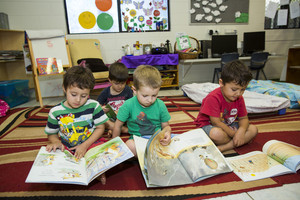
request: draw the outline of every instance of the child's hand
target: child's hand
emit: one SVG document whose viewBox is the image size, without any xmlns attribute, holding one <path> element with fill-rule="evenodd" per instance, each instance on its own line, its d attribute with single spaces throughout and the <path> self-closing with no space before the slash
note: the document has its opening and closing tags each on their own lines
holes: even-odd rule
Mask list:
<svg viewBox="0 0 300 200">
<path fill-rule="evenodd" d="M 109 110 L 109 108 L 107 108 L 104 106 L 102 106 L 102 109 L 106 114 Z"/>
<path fill-rule="evenodd" d="M 70 150 L 75 150 L 75 154 L 74 155 L 77 159 L 81 159 L 85 154 L 87 150 L 87 149 L 84 145 L 80 144 L 81 145 L 78 145 L 74 147 L 70 148 Z"/>
<path fill-rule="evenodd" d="M 160 144 L 164 146 L 169 145 L 169 144 L 171 141 L 171 133 L 168 131 L 166 131 L 164 135 L 164 138 L 160 140 Z"/>
<path fill-rule="evenodd" d="M 244 131 L 237 131 L 233 138 L 233 142 L 235 147 L 237 147 L 242 146 L 245 142 L 245 133 L 242 132 Z"/>
<path fill-rule="evenodd" d="M 49 144 L 46 146 L 46 150 L 49 152 L 53 150 L 55 153 L 56 149 L 61 149 L 59 150 L 64 151 L 64 145 L 60 142 L 62 141 L 55 141 L 57 142 L 53 142 Z"/>
</svg>

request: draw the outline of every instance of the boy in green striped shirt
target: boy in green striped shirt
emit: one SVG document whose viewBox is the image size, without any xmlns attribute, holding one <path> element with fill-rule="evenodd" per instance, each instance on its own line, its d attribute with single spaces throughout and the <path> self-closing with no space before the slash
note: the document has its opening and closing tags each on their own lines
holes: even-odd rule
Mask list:
<svg viewBox="0 0 300 200">
<path fill-rule="evenodd" d="M 78 159 L 82 158 L 91 146 L 96 143 L 104 143 L 105 139 L 101 137 L 105 130 L 105 126 L 104 124 L 108 119 L 108 118 L 102 109 L 99 103 L 95 100 L 89 99 L 90 90 L 94 89 L 95 80 L 93 75 L 89 68 L 82 66 L 74 66 L 66 70 L 68 71 L 64 74 L 63 83 L 63 90 L 66 96 L 66 100 L 64 100 L 50 110 L 47 124 L 45 128 L 45 132 L 48 136 L 49 143 L 46 148 L 49 152 L 53 150 L 59 149 L 63 151 L 66 147 L 70 150 L 74 152 L 75 157 Z M 105 176 L 104 174 L 100 176 L 101 183 L 106 184 Z"/>
</svg>

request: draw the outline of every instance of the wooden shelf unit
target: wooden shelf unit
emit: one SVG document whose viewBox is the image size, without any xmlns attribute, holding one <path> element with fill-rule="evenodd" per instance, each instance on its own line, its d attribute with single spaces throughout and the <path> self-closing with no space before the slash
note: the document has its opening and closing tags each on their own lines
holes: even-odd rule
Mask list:
<svg viewBox="0 0 300 200">
<path fill-rule="evenodd" d="M 11 60 L 0 60 L 0 81 L 12 80 L 19 79 L 23 79 L 29 80 L 29 87 L 31 88 L 35 87 L 34 86 L 32 78 L 32 75 L 28 74 L 25 73 L 25 68 L 24 59 L 13 59 Z M 16 30 L 0 29 L 0 51 L 10 51 L 12 50 L 23 51 L 23 46 L 25 42 L 25 32 L 20 30 Z"/>
<path fill-rule="evenodd" d="M 298 48 L 290 48 L 288 52 L 287 69 L 286 78 L 286 82 L 297 84 L 299 85 L 300 83 L 300 47 L 296 47 Z"/>
<path fill-rule="evenodd" d="M 171 74 L 174 78 L 171 84 L 164 84 L 160 87 L 163 88 L 167 88 L 174 87 L 179 90 L 179 85 L 178 64 L 178 55 L 176 55 L 177 57 L 177 64 L 174 60 L 176 60 L 174 55 L 170 54 L 154 54 L 156 55 L 151 55 L 131 56 L 126 56 L 122 57 L 122 61 L 129 69 L 130 78 L 129 79 L 129 85 L 133 84 L 132 83 L 132 76 L 133 72 L 137 66 L 142 65 L 146 65 L 157 66 L 157 70 L 158 69 L 162 75 L 162 78 L 165 73 Z M 174 61 L 165 62 L 164 64 L 159 63 L 158 59 L 163 59 L 160 57 L 167 57 L 165 56 L 173 57 L 173 60 Z M 152 59 L 148 59 L 149 57 L 152 58 L 152 57 L 156 57 L 156 59 Z M 153 60 L 154 60 L 154 64 L 153 61 Z"/>
</svg>

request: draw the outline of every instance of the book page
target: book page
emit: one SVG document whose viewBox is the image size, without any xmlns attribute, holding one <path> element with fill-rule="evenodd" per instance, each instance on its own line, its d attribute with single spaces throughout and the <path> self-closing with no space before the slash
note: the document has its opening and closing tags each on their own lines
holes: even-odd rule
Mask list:
<svg viewBox="0 0 300 200">
<path fill-rule="evenodd" d="M 45 145 L 40 150 L 35 160 L 31 169 L 25 182 L 40 183 L 69 183 L 76 184 L 87 185 L 87 178 L 85 168 L 85 160 L 83 159 L 77 160 L 71 153 L 66 150 L 63 152 L 59 150 L 48 152 L 47 153 Z"/>
<path fill-rule="evenodd" d="M 202 129 L 196 129 L 191 131 L 190 131 L 177 136 L 174 140 L 176 141 L 173 148 L 176 151 L 178 158 L 189 175 L 194 182 L 198 181 L 213 175 L 224 173 L 232 171 L 228 165 L 227 162 L 222 154 L 207 135 Z"/>
<path fill-rule="evenodd" d="M 98 176 L 106 171 L 111 168 L 132 157 L 133 157 L 133 154 L 122 140 L 120 137 L 116 137 L 103 144 L 96 146 L 92 148 L 88 151 L 87 152 L 84 157 L 86 161 L 87 171 L 87 175 L 89 182 L 90 182 Z"/>
<path fill-rule="evenodd" d="M 245 154 L 228 158 L 226 158 L 227 160 L 230 164 L 233 169 L 234 173 L 238 176 L 244 181 L 250 181 L 267 178 L 279 175 L 288 173 L 292 173 L 293 172 L 275 160 L 271 158 L 264 153 L 259 151 L 255 151 Z"/>
<path fill-rule="evenodd" d="M 232 171 L 221 153 L 208 137 L 202 129 L 197 129 L 173 136 L 170 144 L 166 146 L 160 145 L 160 140 L 164 135 L 164 131 L 159 132 L 150 138 L 146 150 L 145 163 L 148 174 L 149 183 L 158 184 L 156 185 L 164 186 L 179 185 L 192 183 L 212 176 L 218 174 Z"/>
<path fill-rule="evenodd" d="M 269 140 L 263 147 L 263 152 L 267 154 L 272 158 L 276 160 L 290 169 L 295 172 L 300 168 L 300 148 L 296 146 L 283 142 L 276 140 Z"/>
<path fill-rule="evenodd" d="M 149 182 L 146 170 L 145 169 L 144 162 L 145 156 L 145 152 L 148 140 L 149 139 L 147 139 L 137 136 L 133 135 L 135 136 L 133 136 L 136 147 L 136 150 L 139 163 L 141 171 L 145 181 L 147 187 L 158 187 L 154 185 L 150 185 Z"/>
<path fill-rule="evenodd" d="M 189 183 L 193 183 L 193 182 L 183 167 L 175 154 L 169 148 L 170 145 L 167 146 L 161 146 L 160 141 L 164 136 L 165 133 L 163 129 L 162 131 L 157 131 L 149 140 L 147 144 L 145 155 L 144 166 L 145 164 L 145 169 L 148 175 L 149 183 L 150 184 L 162 186 L 167 186 L 180 185 Z M 174 142 L 173 138 L 170 144 Z"/>
</svg>

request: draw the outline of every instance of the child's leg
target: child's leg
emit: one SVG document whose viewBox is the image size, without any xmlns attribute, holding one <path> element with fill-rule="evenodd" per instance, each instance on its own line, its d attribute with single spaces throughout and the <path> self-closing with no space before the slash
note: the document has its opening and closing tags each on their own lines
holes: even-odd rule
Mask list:
<svg viewBox="0 0 300 200">
<path fill-rule="evenodd" d="M 108 129 L 108 133 L 111 134 L 113 130 L 114 126 L 114 122 L 110 120 L 109 119 L 106 123 L 105 121 L 105 128 Z M 122 126 L 121 131 L 121 133 L 128 133 L 128 128 L 126 126 Z"/>
<path fill-rule="evenodd" d="M 249 143 L 257 134 L 258 132 L 258 130 L 256 126 L 252 124 L 249 124 L 249 126 L 245 134 L 245 144 Z"/>
<path fill-rule="evenodd" d="M 132 139 L 130 139 L 126 141 L 126 144 L 130 150 L 131 150 L 135 157 L 137 157 L 136 149 L 134 140 Z"/>
<path fill-rule="evenodd" d="M 221 128 L 217 127 L 212 127 L 210 131 L 209 132 L 209 136 L 216 145 L 220 145 L 228 143 L 232 138 L 227 135 L 228 134 L 224 132 Z"/>
<path fill-rule="evenodd" d="M 257 127 L 251 124 L 249 124 L 249 126 L 245 134 L 245 139 L 244 144 L 247 144 L 248 143 L 257 135 L 258 131 Z M 239 146 L 235 146 L 232 139 L 230 139 L 230 141 L 224 144 L 217 145 L 218 149 L 222 152 L 233 149 L 234 148 Z"/>
</svg>

